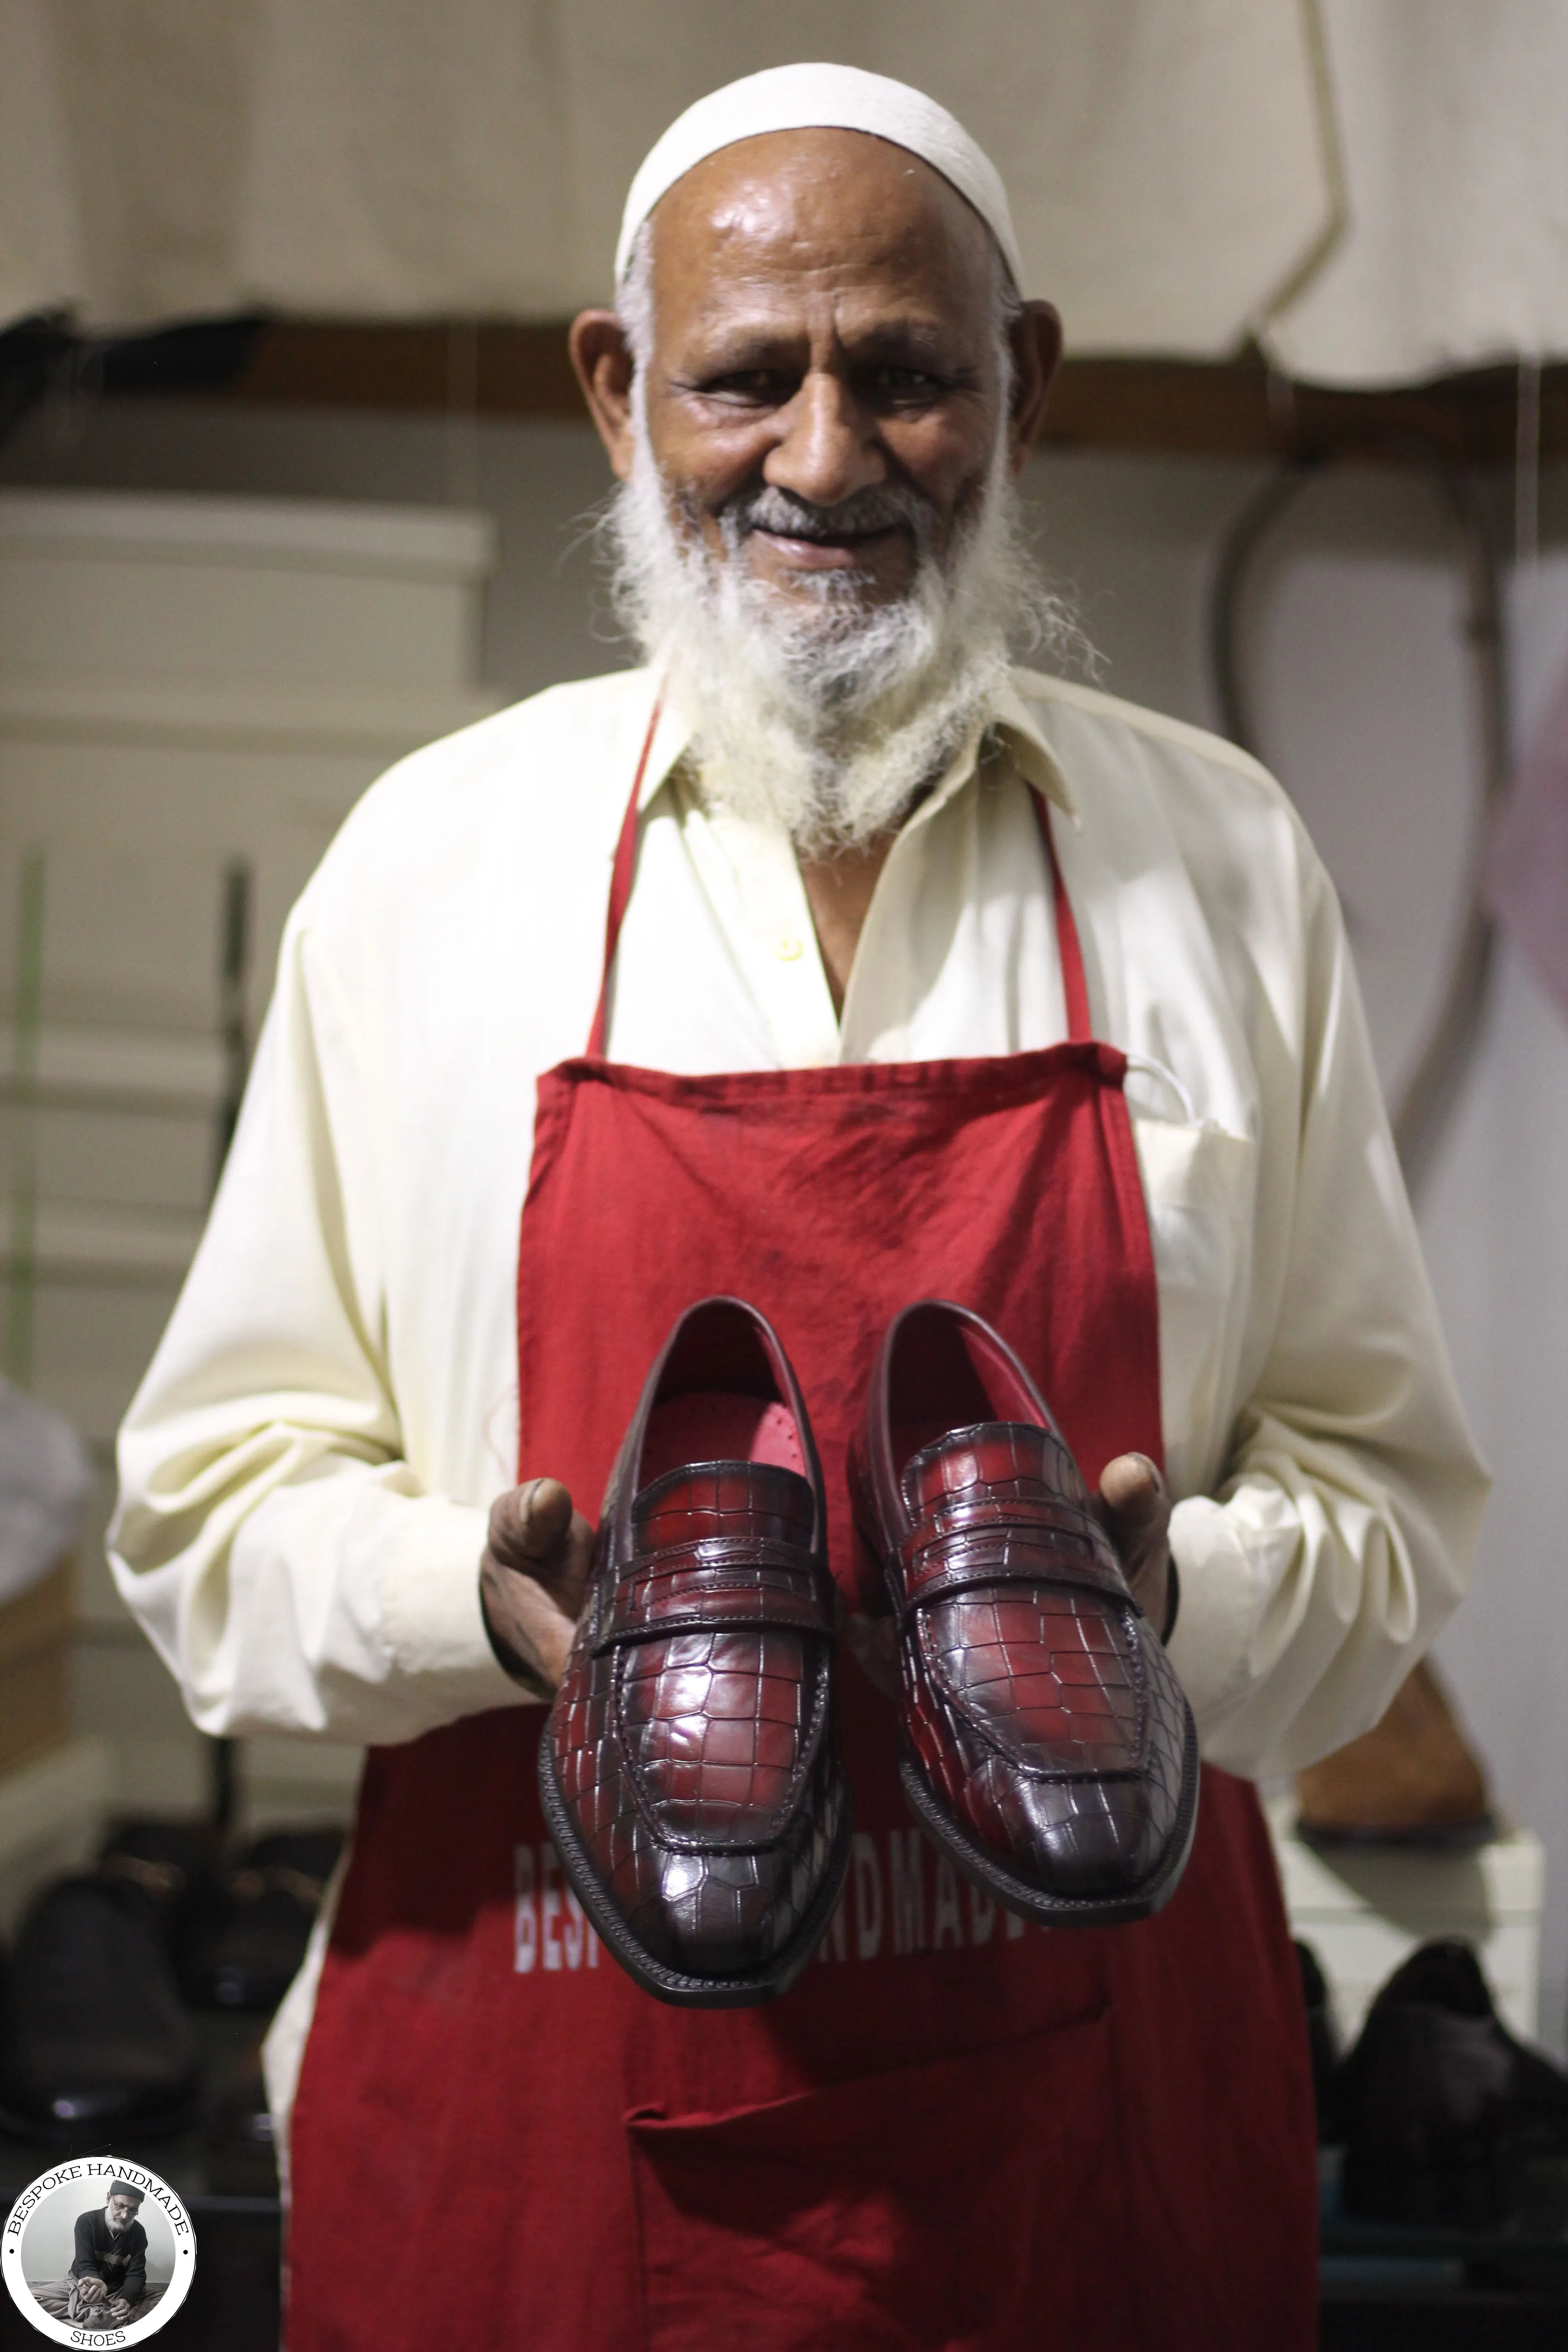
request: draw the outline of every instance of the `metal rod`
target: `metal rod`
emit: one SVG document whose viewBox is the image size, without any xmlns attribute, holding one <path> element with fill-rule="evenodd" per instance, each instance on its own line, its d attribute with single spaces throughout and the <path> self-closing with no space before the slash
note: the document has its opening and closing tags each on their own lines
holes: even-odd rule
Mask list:
<svg viewBox="0 0 1568 2352">
<path fill-rule="evenodd" d="M 1539 559 L 1542 397 L 1540 357 L 1520 359 L 1514 474 L 1514 561 L 1521 578 L 1531 571 Z"/>
<path fill-rule="evenodd" d="M 15 1117 L 5 1371 L 17 1388 L 31 1388 L 34 1370 L 34 1312 L 37 1276 L 37 1113 L 38 1045 L 41 1013 L 46 867 L 43 848 L 34 845 L 23 853 L 18 887 L 18 927 L 13 1078 Z"/>
<path fill-rule="evenodd" d="M 212 1190 L 216 1192 L 237 1124 L 249 1066 L 249 1044 L 246 1003 L 252 922 L 253 869 L 248 860 L 234 860 L 226 867 L 222 881 L 219 973 L 219 1035 L 223 1056 L 223 1074 L 216 1122 Z"/>
<path fill-rule="evenodd" d="M 221 883 L 218 988 L 220 1039 L 225 1070 L 215 1127 L 212 1190 L 216 1192 L 238 1122 L 249 1064 L 247 992 L 252 931 L 253 869 L 248 860 L 235 859 L 225 869 Z M 218 1737 L 209 1742 L 209 1809 L 214 1828 L 226 1839 L 234 1827 L 238 1800 L 237 1744 L 232 1738 Z"/>
</svg>

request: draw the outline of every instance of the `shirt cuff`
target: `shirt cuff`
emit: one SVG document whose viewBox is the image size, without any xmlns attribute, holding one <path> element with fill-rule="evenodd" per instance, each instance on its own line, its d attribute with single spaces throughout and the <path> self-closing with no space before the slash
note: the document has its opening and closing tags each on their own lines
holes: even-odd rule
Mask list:
<svg viewBox="0 0 1568 2352">
<path fill-rule="evenodd" d="M 479 1569 L 488 1533 L 488 1513 L 437 1496 L 409 1497 L 401 1509 L 398 1538 L 388 1561 L 383 1591 L 383 1625 L 395 1674 L 417 1680 L 433 1721 L 451 1720 L 496 1707 L 538 1702 L 503 1670 L 495 1656 L 482 1619 Z"/>
<path fill-rule="evenodd" d="M 1201 1496 L 1177 1503 L 1172 1516 L 1169 1540 L 1180 1578 L 1180 1607 L 1168 1654 L 1191 1705 L 1201 1741 L 1220 1725 L 1247 1690 L 1252 1623 L 1251 1570 L 1247 1552 L 1223 1506 Z"/>
</svg>

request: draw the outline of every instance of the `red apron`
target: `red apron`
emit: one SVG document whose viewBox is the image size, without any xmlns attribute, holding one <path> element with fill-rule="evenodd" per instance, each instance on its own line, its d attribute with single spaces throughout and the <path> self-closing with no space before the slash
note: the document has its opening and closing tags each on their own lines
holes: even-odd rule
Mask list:
<svg viewBox="0 0 1568 2352">
<path fill-rule="evenodd" d="M 676 2011 L 642 1993 L 600 1948 L 560 1873 L 536 1794 L 539 1711 L 500 1710 L 373 1754 L 292 2119 L 290 2352 L 1305 2352 L 1316 2343 L 1315 2148 L 1300 1994 L 1267 1834 L 1251 1786 L 1206 1771 L 1193 1859 L 1173 1901 L 1152 1921 L 1101 1932 L 1028 1930 L 963 1882 L 913 1825 L 896 1781 L 894 1712 L 845 1657 L 839 1676 L 856 1833 L 846 1894 L 816 1961 L 784 2000 L 744 2011 Z M 895 1310 L 921 1295 L 947 1295 L 992 1319 L 1036 1375 L 1090 1481 L 1115 1451 L 1162 1454 L 1155 1278 L 1118 1050 L 1091 1040 L 1078 933 L 1052 859 L 1069 1042 L 1008 1057 L 680 1077 L 605 1061 L 603 996 L 588 1055 L 542 1076 L 518 1273 L 521 1475 L 549 1471 L 593 1511 L 650 1362 L 679 1310 L 706 1293 L 739 1293 L 773 1320 L 800 1377 L 823 1457 L 836 1575 L 858 1580 L 844 1462 L 877 1341 Z M 635 787 L 612 883 L 605 983 L 636 864 Z"/>
</svg>

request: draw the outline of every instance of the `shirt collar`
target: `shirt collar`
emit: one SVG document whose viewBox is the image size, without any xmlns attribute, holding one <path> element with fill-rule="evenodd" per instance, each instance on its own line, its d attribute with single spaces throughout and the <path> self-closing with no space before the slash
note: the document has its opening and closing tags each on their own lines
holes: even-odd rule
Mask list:
<svg viewBox="0 0 1568 2352">
<path fill-rule="evenodd" d="M 689 722 L 670 700 L 661 695 L 657 679 L 650 681 L 656 697 L 648 715 L 653 722 L 653 733 L 638 793 L 638 812 L 645 811 L 660 792 L 690 745 L 692 730 Z M 639 756 L 648 719 L 639 720 L 638 749 Z"/>
<path fill-rule="evenodd" d="M 1075 826 L 1080 822 L 1068 785 L 1030 707 L 1009 678 L 995 694 L 987 720 L 978 726 L 916 815 L 933 812 L 955 795 L 975 772 L 983 741 L 988 734 L 1005 744 L 1022 779 L 1060 809 Z M 690 746 L 691 724 L 671 702 L 660 701 L 638 796 L 639 812 L 648 808 Z"/>
<path fill-rule="evenodd" d="M 994 698 L 990 730 L 1005 742 L 1018 771 L 1027 783 L 1059 808 L 1076 828 L 1081 822 L 1072 793 L 1060 765 L 1043 731 L 1034 709 L 1009 679 Z"/>
</svg>

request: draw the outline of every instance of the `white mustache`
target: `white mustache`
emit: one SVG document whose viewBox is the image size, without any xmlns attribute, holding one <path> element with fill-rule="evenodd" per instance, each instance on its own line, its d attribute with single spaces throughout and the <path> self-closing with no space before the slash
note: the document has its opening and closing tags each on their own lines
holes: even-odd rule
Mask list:
<svg viewBox="0 0 1568 2352">
<path fill-rule="evenodd" d="M 899 528 L 909 528 L 922 548 L 931 539 L 936 513 L 929 501 L 908 485 L 891 483 L 869 486 L 832 507 L 816 504 L 787 489 L 770 485 L 738 494 L 722 508 L 720 520 L 726 534 L 740 537 L 759 530 L 807 541 L 823 541 L 866 536 Z"/>
</svg>

